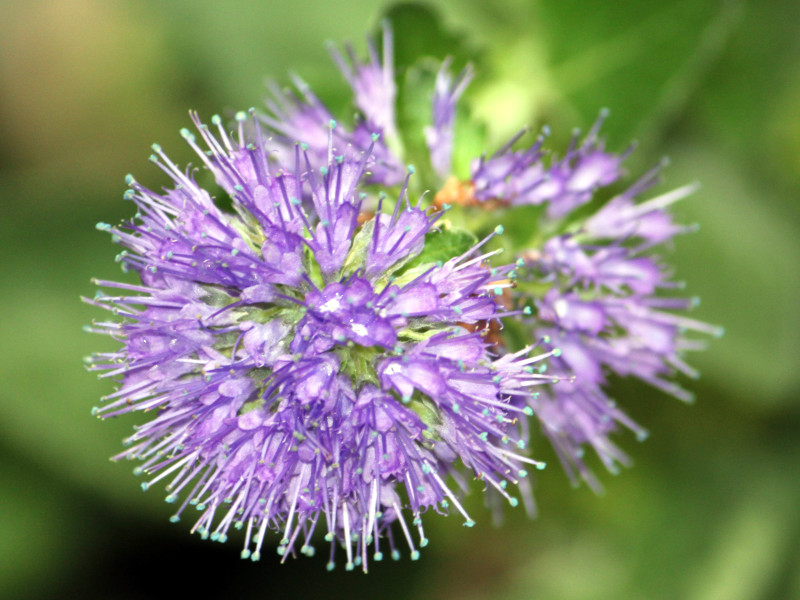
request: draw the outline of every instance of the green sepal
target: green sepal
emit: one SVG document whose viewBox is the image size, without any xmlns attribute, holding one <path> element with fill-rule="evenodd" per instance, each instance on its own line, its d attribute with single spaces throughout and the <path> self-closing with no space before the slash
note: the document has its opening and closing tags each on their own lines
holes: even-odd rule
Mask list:
<svg viewBox="0 0 800 600">
<path fill-rule="evenodd" d="M 342 266 L 342 274 L 345 278 L 365 266 L 367 251 L 371 240 L 374 234 L 375 219 L 371 219 L 363 225 L 354 237 L 349 251 Z"/>
<path fill-rule="evenodd" d="M 407 406 L 416 413 L 422 422 L 426 425 L 426 429 L 422 431 L 422 436 L 428 440 L 433 441 L 441 441 L 441 437 L 438 432 L 443 423 L 440 414 L 440 410 L 432 400 L 416 392 Z"/>
</svg>

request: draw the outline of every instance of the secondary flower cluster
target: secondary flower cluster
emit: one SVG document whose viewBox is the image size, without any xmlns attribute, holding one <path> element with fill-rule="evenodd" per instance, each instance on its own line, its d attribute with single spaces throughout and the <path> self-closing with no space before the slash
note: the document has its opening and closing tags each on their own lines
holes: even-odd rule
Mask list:
<svg viewBox="0 0 800 600">
<path fill-rule="evenodd" d="M 341 551 L 348 569 L 400 552 L 394 536 L 401 535 L 414 559 L 427 543 L 421 519 L 426 510 L 461 513 L 467 526 L 475 523 L 460 502 L 471 474 L 495 497 L 519 503 L 508 484 L 520 486 L 522 499 L 531 506 L 526 466 L 544 467 L 524 454 L 532 417 L 552 441 L 568 470 L 594 482 L 580 455 L 589 443 L 610 468 L 626 458 L 607 438 L 619 423 L 642 433 L 605 394 L 606 373 L 635 376 L 683 399 L 689 395 L 667 378 L 676 369 L 692 375 L 681 354 L 700 345 L 683 337 L 685 329 L 714 330 L 667 310 L 689 308 L 690 300 L 657 298 L 657 290 L 675 285 L 648 250 L 683 231 L 663 209 L 690 191 L 687 187 L 636 205 L 635 201 L 657 179 L 652 172 L 582 221 L 571 215 L 620 177 L 623 156 L 605 152 L 595 129 L 558 159 L 546 155 L 541 137 L 529 149 L 513 150 L 516 139 L 489 158 L 477 157 L 466 180 L 451 174 L 456 104 L 473 75 L 469 68 L 453 78 L 446 60 L 431 91 L 431 120 L 423 133 L 430 155 L 432 200 L 411 201 L 409 187 L 415 170 L 403 166 L 403 135 L 397 125 L 391 31 L 384 29 L 383 57 L 371 43 L 369 61 L 333 54 L 354 93 L 359 116 L 352 128 L 341 125 L 302 80 L 295 79 L 295 91 L 274 88 L 268 114 L 240 113 L 232 135 L 215 115 L 211 128 L 192 115 L 199 135 L 181 132 L 230 201 L 231 210 L 222 210 L 189 171 L 182 171 L 155 145 L 152 159 L 174 182 L 160 194 L 129 178 L 125 197 L 138 207 L 135 219 L 120 226 L 98 225 L 124 247 L 117 261 L 138 273 L 141 283 L 97 282 L 104 290 L 88 301 L 120 317 L 88 328 L 121 341 L 119 351 L 92 355 L 88 365 L 119 384 L 94 413 L 104 418 L 138 410 L 153 416 L 128 439 L 121 457 L 144 461 L 135 471 L 150 475 L 144 490 L 164 479 L 176 522 L 193 506 L 199 514 L 191 531 L 224 542 L 231 528 L 245 529 L 243 558 L 259 559 L 268 529 L 278 533 L 280 555 L 313 554 L 312 538 L 318 529 L 330 544 L 329 568 Z M 503 226 L 490 227 L 480 239 L 451 225 L 445 211 L 451 206 L 469 223 L 470 211 L 513 219 L 516 206 L 541 205 L 528 241 L 508 263 L 500 262 Z"/>
</svg>

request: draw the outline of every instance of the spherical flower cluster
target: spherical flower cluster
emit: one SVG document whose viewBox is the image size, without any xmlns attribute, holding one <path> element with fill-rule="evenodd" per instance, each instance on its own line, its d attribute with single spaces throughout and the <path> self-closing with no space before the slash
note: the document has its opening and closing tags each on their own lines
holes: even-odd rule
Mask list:
<svg viewBox="0 0 800 600">
<path fill-rule="evenodd" d="M 128 198 L 138 206 L 137 220 L 120 227 L 105 226 L 125 248 L 118 260 L 141 275 L 141 286 L 100 280 L 99 286 L 121 290 L 121 295 L 98 294 L 92 302 L 123 318 L 122 322 L 96 322 L 92 328 L 123 341 L 121 351 L 94 356 L 91 367 L 119 380 L 119 387 L 95 413 L 104 418 L 132 411 L 152 411 L 153 418 L 126 440 L 130 447 L 120 456 L 145 461 L 136 471 L 154 475 L 143 488 L 167 479 L 168 502 L 179 502 L 174 521 L 192 505 L 201 513 L 192 530 L 224 542 L 231 526 L 246 529 L 244 555 L 258 560 L 267 529 L 279 531 L 281 554 L 312 553 L 311 538 L 318 525 L 331 543 L 331 566 L 337 545 L 344 547 L 347 568 L 367 564 L 369 546 L 374 560 L 382 559 L 380 539 L 387 536 L 391 553 L 397 554 L 391 524 L 397 522 L 414 559 L 426 542 L 420 516 L 429 508 L 446 513 L 451 507 L 473 523 L 457 499 L 464 467 L 514 504 L 518 501 L 505 488 L 526 475 L 524 464 L 542 465 L 517 453 L 525 446 L 512 423 L 531 412 L 510 399 L 531 396 L 530 388 L 545 379 L 530 366 L 553 352 L 531 355 L 533 348 L 499 358 L 478 329 L 511 314 L 494 300 L 511 282 L 514 264 L 489 268 L 478 244 L 444 262 L 429 263 L 420 258 L 427 239 L 445 234 L 433 227 L 439 215 L 410 204 L 404 188 L 387 211 L 388 198 L 380 197 L 374 216 L 365 218 L 359 186 L 373 157 L 369 149 L 356 160 L 332 156 L 327 166 L 311 170 L 306 152 L 300 145 L 292 168 L 273 164 L 263 139 L 246 140 L 242 114 L 237 139 L 231 139 L 218 122 L 217 136 L 194 117 L 207 152 L 187 130 L 184 135 L 231 199 L 234 213 L 224 213 L 192 178 L 177 168 L 156 145 L 152 159 L 174 179 L 174 187 L 159 195 L 129 178 Z M 408 513 L 420 538 L 415 542 L 402 513 Z"/>
</svg>

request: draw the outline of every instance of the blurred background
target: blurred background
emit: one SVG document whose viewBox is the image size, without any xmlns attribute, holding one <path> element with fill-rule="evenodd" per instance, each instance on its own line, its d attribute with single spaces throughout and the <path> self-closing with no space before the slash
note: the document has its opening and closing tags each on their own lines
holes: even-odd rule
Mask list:
<svg viewBox="0 0 800 600">
<path fill-rule="evenodd" d="M 131 204 L 121 201 L 126 172 L 155 189 L 167 181 L 146 159 L 157 140 L 179 165 L 192 159 L 177 130 L 189 124 L 189 107 L 205 118 L 262 104 L 267 76 L 286 83 L 289 69 L 301 74 L 336 111 L 345 111 L 348 88 L 327 54 L 324 41 L 352 40 L 359 52 L 389 3 L 361 0 L 340 3 L 294 0 L 203 2 L 187 0 L 4 0 L 0 5 L 0 383 L 0 598 L 132 598 L 191 597 L 413 598 L 578 600 L 599 599 L 778 600 L 800 598 L 800 372 L 796 365 L 800 339 L 800 210 L 800 4 L 794 0 L 666 0 L 659 2 L 588 0 L 439 0 L 407 11 L 412 42 L 474 61 L 479 73 L 469 92 L 498 144 L 524 124 L 551 124 L 554 148 L 566 142 L 575 125 L 587 130 L 603 106 L 612 112 L 604 129 L 610 149 L 623 150 L 633 138 L 640 145 L 627 164 L 633 177 L 667 154 L 666 187 L 700 180 L 702 190 L 676 207 L 681 222 L 702 224 L 698 233 L 679 238 L 668 256 L 690 293 L 704 300 L 693 316 L 726 327 L 726 335 L 690 360 L 704 376 L 685 383 L 699 398 L 691 407 L 642 386 L 618 381 L 613 394 L 652 435 L 642 444 L 625 432 L 616 439 L 636 463 L 616 477 L 602 472 L 605 494 L 570 486 L 545 443 L 534 444 L 536 456 L 554 464 L 537 478 L 538 519 L 511 510 L 504 525 L 493 527 L 477 493 L 468 500 L 480 521 L 474 529 L 431 515 L 425 524 L 432 542 L 419 562 L 377 563 L 369 574 L 324 571 L 325 556 L 280 562 L 269 552 L 259 564 L 239 560 L 240 539 L 219 545 L 190 536 L 186 524 L 171 525 L 162 493 L 142 493 L 129 465 L 108 462 L 137 419 L 98 422 L 89 411 L 111 387 L 83 370 L 82 356 L 110 347 L 108 341 L 81 331 L 99 312 L 79 302 L 79 295 L 94 295 L 90 277 L 117 278 L 116 249 L 93 225 L 130 218 Z M 415 25 L 413 14 L 438 15 L 440 26 Z"/>
</svg>

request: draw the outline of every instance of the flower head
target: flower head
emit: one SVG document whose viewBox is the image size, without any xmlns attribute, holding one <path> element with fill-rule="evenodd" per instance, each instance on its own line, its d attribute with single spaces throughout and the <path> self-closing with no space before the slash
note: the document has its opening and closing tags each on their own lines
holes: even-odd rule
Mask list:
<svg viewBox="0 0 800 600">
<path fill-rule="evenodd" d="M 426 262 L 422 253 L 428 238 L 446 234 L 433 227 L 439 215 L 410 204 L 405 186 L 394 200 L 381 196 L 373 218 L 360 218 L 366 195 L 360 191 L 372 149 L 358 157 L 336 156 L 324 167 L 312 170 L 308 150 L 297 145 L 293 164 L 274 163 L 257 122 L 248 123 L 256 135 L 247 140 L 243 117 L 233 139 L 214 117 L 217 134 L 194 117 L 203 145 L 187 130 L 183 134 L 232 201 L 233 213 L 221 211 L 206 191 L 155 146 L 152 160 L 172 178 L 175 186 L 159 195 L 129 177 L 128 197 L 138 208 L 136 219 L 120 227 L 105 226 L 125 248 L 119 262 L 140 274 L 141 285 L 99 281 L 119 295 L 98 294 L 91 302 L 111 311 L 123 320 L 94 323 L 93 328 L 122 342 L 121 351 L 93 356 L 90 367 L 118 380 L 118 388 L 95 413 L 102 418 L 142 410 L 153 416 L 125 441 L 129 448 L 118 457 L 143 460 L 137 471 L 151 475 L 145 489 L 165 479 L 169 502 L 177 504 L 176 521 L 193 505 L 200 512 L 192 531 L 223 542 L 232 527 L 246 529 L 243 556 L 258 560 L 267 531 L 278 531 L 279 554 L 311 553 L 313 532 L 319 529 L 331 543 L 331 566 L 337 546 L 343 547 L 347 569 L 383 557 L 382 538 L 394 556 L 398 552 L 391 524 L 397 522 L 413 559 L 426 541 L 420 515 L 427 510 L 460 512 L 468 526 L 474 523 L 458 501 L 462 478 L 451 478 L 464 468 L 493 487 L 513 505 L 518 502 L 505 487 L 525 476 L 524 464 L 541 465 L 517 452 L 524 446 L 512 422 L 531 413 L 511 401 L 545 379 L 529 366 L 552 353 L 531 356 L 532 346 L 513 356 L 498 357 L 476 325 L 508 317 L 494 298 L 508 284 L 513 265 L 489 268 L 480 248 L 489 238 L 444 262 Z M 403 514 L 409 515 L 419 537 L 413 536 Z"/>
<path fill-rule="evenodd" d="M 525 465 L 544 466 L 523 454 L 533 420 L 551 441 L 571 477 L 600 485 L 581 457 L 589 445 L 611 471 L 628 458 L 610 439 L 620 425 L 646 435 L 607 395 L 609 376 L 633 376 L 686 401 L 692 396 L 673 381 L 674 372 L 695 375 L 683 355 L 704 345 L 686 333 L 718 334 L 717 329 L 681 315 L 695 301 L 668 294 L 679 287 L 653 249 L 692 228 L 675 224 L 667 208 L 693 191 L 692 185 L 639 201 L 657 182 L 660 166 L 617 195 L 607 191 L 622 180 L 626 153 L 608 152 L 598 133 L 605 113 L 583 139 L 577 133 L 562 156 L 546 148 L 548 130 L 521 149 L 522 132 L 493 154 L 476 156 L 468 170 L 454 174 L 457 105 L 472 77 L 471 66 L 452 77 L 448 59 L 430 76 L 430 119 L 410 137 L 398 128 L 398 82 L 411 86 L 425 77 L 395 78 L 391 29 L 383 27 L 382 56 L 370 40 L 368 62 L 333 49 L 333 57 L 354 92 L 355 122 L 341 125 L 299 76 L 288 91 L 273 85 L 266 114 L 239 113 L 233 135 L 216 115 L 208 126 L 192 115 L 200 138 L 185 129 L 181 132 L 230 202 L 231 211 L 222 210 L 189 170 L 182 171 L 155 145 L 152 161 L 169 175 L 173 186 L 158 194 L 129 177 L 125 197 L 137 206 L 135 219 L 118 227 L 101 224 L 124 248 L 117 261 L 140 276 L 139 284 L 104 281 L 92 302 L 120 318 L 94 323 L 90 329 L 120 341 L 120 351 L 93 355 L 88 364 L 119 385 L 94 412 L 103 418 L 143 411 L 151 418 L 129 437 L 121 457 L 144 461 L 136 472 L 149 474 L 146 489 L 164 480 L 177 522 L 193 504 L 199 514 L 192 531 L 223 542 L 232 528 L 245 530 L 243 558 L 259 559 L 268 531 L 277 533 L 280 555 L 312 554 L 315 531 L 330 542 L 330 568 L 343 552 L 347 569 L 399 553 L 398 534 L 415 559 L 427 543 L 422 522 L 423 512 L 460 513 L 466 525 L 475 524 L 459 501 L 466 489 L 465 472 L 482 481 L 491 499 L 519 503 L 508 484 L 517 485 L 527 508 L 533 508 Z M 503 262 L 497 242 L 503 221 L 516 224 L 512 263 Z M 410 186 L 427 175 L 420 188 L 435 191 L 412 204 Z M 403 164 L 409 157 L 429 163 L 420 176 Z M 478 236 L 451 225 L 458 220 L 476 227 Z"/>
</svg>

